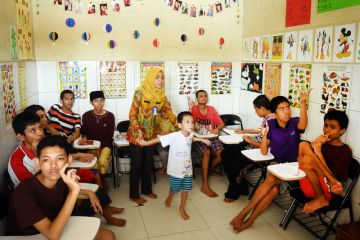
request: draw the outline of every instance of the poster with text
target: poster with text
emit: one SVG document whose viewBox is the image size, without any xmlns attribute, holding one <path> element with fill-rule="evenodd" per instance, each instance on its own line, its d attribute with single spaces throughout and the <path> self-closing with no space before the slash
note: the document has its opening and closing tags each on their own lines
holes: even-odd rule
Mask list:
<svg viewBox="0 0 360 240">
<path fill-rule="evenodd" d="M 12 121 L 16 114 L 15 96 L 14 89 L 13 69 L 13 65 L 11 64 L 2 64 L 0 67 L 1 73 L 1 77 L 3 88 L 3 105 L 5 112 L 5 122 L 8 123 L 12 122 Z"/>
<path fill-rule="evenodd" d="M 32 38 L 32 29 L 31 18 L 30 14 L 31 10 L 30 4 L 28 0 L 22 0 L 20 1 L 15 1 L 16 3 L 16 17 L 17 37 L 18 55 L 18 59 L 22 60 L 27 59 L 33 59 Z"/>
<path fill-rule="evenodd" d="M 254 60 L 259 59 L 260 47 L 260 36 L 256 36 L 258 37 L 252 37 L 251 40 L 251 59 L 253 59 Z"/>
<path fill-rule="evenodd" d="M 26 88 L 27 90 L 26 83 L 26 67 L 25 62 L 18 62 L 18 81 L 19 87 L 20 105 L 20 110 L 22 111 L 28 106 L 27 99 L 27 93 Z"/>
<path fill-rule="evenodd" d="M 243 50 L 242 48 L 243 54 L 243 58 L 244 60 L 248 60 L 251 59 L 251 45 L 252 39 L 250 38 L 245 38 L 243 41 Z"/>
<path fill-rule="evenodd" d="M 298 36 L 297 61 L 300 62 L 311 62 L 312 58 L 313 49 L 313 30 L 305 30 L 303 31 L 299 31 Z"/>
<path fill-rule="evenodd" d="M 345 65 L 329 65 L 325 66 L 323 74 L 323 83 L 321 105 L 321 113 L 327 113 L 329 110 L 334 109 L 342 111 L 346 111 L 350 96 L 349 97 L 352 75 L 352 67 Z"/>
<path fill-rule="evenodd" d="M 179 62 L 178 65 L 178 72 L 179 90 L 179 94 L 182 95 L 187 95 L 195 93 L 199 88 L 199 67 L 198 62 Z"/>
<path fill-rule="evenodd" d="M 82 64 L 78 62 L 74 62 L 71 61 L 67 62 L 60 62 L 58 63 L 58 67 L 60 86 L 60 92 L 67 89 L 73 91 L 75 95 L 75 99 L 86 99 L 87 95 L 87 82 L 86 67 L 82 66 Z"/>
<path fill-rule="evenodd" d="M 226 94 L 230 94 L 231 92 L 232 76 L 232 63 L 230 62 L 212 62 L 211 65 L 211 94 L 218 95 Z"/>
<path fill-rule="evenodd" d="M 104 91 L 105 97 L 108 98 L 124 98 L 127 96 L 126 91 L 126 62 L 122 61 L 100 61 L 100 90 Z"/>
<path fill-rule="evenodd" d="M 272 52 L 271 45 L 272 39 L 270 35 L 265 35 L 267 36 L 261 36 L 260 40 L 261 46 L 260 54 L 260 58 L 264 60 L 270 60 L 271 58 L 271 50 Z"/>
<path fill-rule="evenodd" d="M 303 92 L 308 91 L 310 87 L 311 75 L 311 64 L 291 64 L 290 66 L 289 87 L 289 94 L 288 98 L 291 106 L 294 107 L 300 108 L 300 93 Z"/>
<path fill-rule="evenodd" d="M 286 24 L 285 22 L 286 27 L 289 27 L 301 25 L 308 24 L 310 23 L 311 9 L 311 0 L 286 0 Z"/>
<path fill-rule="evenodd" d="M 322 13 L 335 10 L 349 7 L 353 6 L 360 5 L 360 0 L 317 0 L 317 11 L 318 13 Z"/>
<path fill-rule="evenodd" d="M 333 61 L 336 62 L 352 62 L 354 58 L 355 32 L 355 23 L 351 24 L 336 26 L 335 29 L 335 33 L 334 38 L 335 40 L 333 46 Z"/>
<path fill-rule="evenodd" d="M 284 47 L 284 53 L 283 60 L 286 61 L 295 61 L 296 59 L 297 48 L 298 40 L 298 32 L 287 32 L 286 34 L 285 32 Z"/>
<path fill-rule="evenodd" d="M 332 50 L 331 45 L 333 42 L 333 34 L 332 36 L 333 31 L 333 27 L 327 27 L 323 28 L 320 28 L 316 29 L 315 34 L 315 38 L 314 57 L 314 61 L 317 62 L 330 62 L 331 60 L 332 54 Z"/>
<path fill-rule="evenodd" d="M 272 54 L 271 59 L 274 60 L 282 60 L 283 52 L 283 34 L 278 34 L 280 35 L 273 35 L 272 38 Z"/>
<path fill-rule="evenodd" d="M 281 75 L 281 64 L 279 63 L 269 63 L 265 64 L 265 70 L 264 79 L 265 77 L 264 86 L 264 93 L 269 99 L 273 99 L 272 98 L 280 95 Z"/>
<path fill-rule="evenodd" d="M 140 77 L 141 83 L 145 78 L 149 69 L 153 67 L 160 68 L 164 73 L 165 75 L 165 69 L 164 62 L 141 62 L 140 65 Z"/>
<path fill-rule="evenodd" d="M 356 62 L 360 62 L 360 23 L 358 23 L 358 33 L 357 42 L 356 47 L 357 45 L 356 50 Z"/>
<path fill-rule="evenodd" d="M 241 64 L 241 72 L 240 89 L 259 93 L 262 93 L 263 83 L 263 76 L 264 64 L 262 63 L 245 63 Z"/>
</svg>

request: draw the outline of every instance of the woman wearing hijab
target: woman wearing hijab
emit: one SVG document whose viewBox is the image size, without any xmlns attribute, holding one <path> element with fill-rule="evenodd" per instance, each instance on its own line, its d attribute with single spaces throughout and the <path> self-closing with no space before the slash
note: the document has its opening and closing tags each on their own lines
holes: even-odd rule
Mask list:
<svg viewBox="0 0 360 240">
<path fill-rule="evenodd" d="M 146 200 L 140 196 L 139 187 L 139 183 L 141 178 L 141 193 L 151 198 L 156 199 L 157 195 L 152 192 L 151 174 L 153 167 L 154 146 L 140 146 L 137 141 L 143 139 L 147 141 L 157 137 L 157 130 L 156 119 L 160 112 L 160 111 L 164 111 L 172 123 L 176 126 L 176 117 L 172 112 L 170 104 L 165 95 L 164 86 L 164 74 L 162 70 L 158 68 L 151 68 L 148 72 L 144 81 L 142 82 L 140 87 L 135 90 L 133 100 L 129 114 L 130 125 L 127 132 L 127 139 L 130 143 L 131 166 L 130 173 L 130 199 L 138 204 L 142 204 L 146 202 Z"/>
</svg>

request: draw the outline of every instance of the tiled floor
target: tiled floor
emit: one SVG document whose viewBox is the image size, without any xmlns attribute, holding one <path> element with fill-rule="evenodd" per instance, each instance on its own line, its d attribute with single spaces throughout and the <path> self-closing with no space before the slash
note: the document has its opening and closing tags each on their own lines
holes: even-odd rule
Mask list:
<svg viewBox="0 0 360 240">
<path fill-rule="evenodd" d="M 236 215 L 247 202 L 247 198 L 242 196 L 239 200 L 230 204 L 223 203 L 223 194 L 227 187 L 226 177 L 211 177 L 210 182 L 211 186 L 220 196 L 216 198 L 209 198 L 200 192 L 200 183 L 201 185 L 200 173 L 198 173 L 196 179 L 193 184 L 193 189 L 189 194 L 189 198 L 187 202 L 186 209 L 191 218 L 187 222 L 180 218 L 178 209 L 180 202 L 180 193 L 175 196 L 173 204 L 171 208 L 165 208 L 163 202 L 167 196 L 169 180 L 167 176 L 161 177 L 157 176 L 157 184 L 153 184 L 153 190 L 158 196 L 157 200 L 148 199 L 148 202 L 143 206 L 139 207 L 128 199 L 129 185 L 129 175 L 121 175 L 121 187 L 110 191 L 110 195 L 113 201 L 112 205 L 125 208 L 125 212 L 117 216 L 127 220 L 127 225 L 122 228 L 107 225 L 103 219 L 103 226 L 112 230 L 116 233 L 117 239 L 124 240 L 146 239 L 155 240 L 180 240 L 193 239 L 200 240 L 204 239 L 209 240 L 255 239 L 278 240 L 288 239 L 295 240 L 304 240 L 315 239 L 312 235 L 294 221 L 292 221 L 286 231 L 282 230 L 278 225 L 283 215 L 283 210 L 273 204 L 264 214 L 259 217 L 252 227 L 238 234 L 234 232 L 229 224 L 230 220 Z"/>
</svg>

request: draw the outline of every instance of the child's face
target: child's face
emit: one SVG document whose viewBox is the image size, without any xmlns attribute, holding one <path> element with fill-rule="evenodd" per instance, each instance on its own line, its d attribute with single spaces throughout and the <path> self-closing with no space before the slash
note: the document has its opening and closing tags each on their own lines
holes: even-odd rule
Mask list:
<svg viewBox="0 0 360 240">
<path fill-rule="evenodd" d="M 193 116 L 189 115 L 185 115 L 187 116 L 184 116 L 181 123 L 179 123 L 179 127 L 180 129 L 189 133 L 193 131 L 194 129 L 194 121 Z"/>
<path fill-rule="evenodd" d="M 44 138 L 44 134 L 43 129 L 41 126 L 41 124 L 40 122 L 33 125 L 28 125 L 24 131 L 24 134 L 20 134 L 20 140 L 25 142 L 31 145 L 31 144 L 36 143 L 43 139 Z"/>
<path fill-rule="evenodd" d="M 97 98 L 92 101 L 91 102 L 92 106 L 93 104 L 94 109 L 98 111 L 102 111 L 104 107 L 105 101 L 105 99 L 101 98 Z"/>
<path fill-rule="evenodd" d="M 202 92 L 198 93 L 198 95 L 196 99 L 198 103 L 199 104 L 207 104 L 208 102 L 208 96 L 206 92 Z"/>
<path fill-rule="evenodd" d="M 65 94 L 62 100 L 61 101 L 61 102 L 63 106 L 64 107 L 68 109 L 72 109 L 72 108 L 74 104 L 75 98 L 74 100 L 74 95 L 69 93 L 68 93 L 66 94 Z"/>
<path fill-rule="evenodd" d="M 265 117 L 264 114 L 265 116 L 265 112 L 263 107 L 257 108 L 254 104 L 254 109 L 256 114 L 260 117 Z"/>
<path fill-rule="evenodd" d="M 345 129 L 341 129 L 340 125 L 339 125 L 338 121 L 334 120 L 331 120 L 327 119 L 324 121 L 323 132 L 324 134 L 328 136 L 328 139 L 329 141 L 338 139 L 345 131 Z"/>
<path fill-rule="evenodd" d="M 278 120 L 286 123 L 290 121 L 291 115 L 291 109 L 289 103 L 285 102 L 283 102 L 279 104 L 278 105 L 275 112 L 276 113 L 276 117 Z"/>
<path fill-rule="evenodd" d="M 36 116 L 37 114 L 40 118 L 40 122 L 42 126 L 46 125 L 48 123 L 48 119 L 46 115 L 45 111 L 41 110 L 37 110 L 39 111 L 36 111 Z"/>
</svg>

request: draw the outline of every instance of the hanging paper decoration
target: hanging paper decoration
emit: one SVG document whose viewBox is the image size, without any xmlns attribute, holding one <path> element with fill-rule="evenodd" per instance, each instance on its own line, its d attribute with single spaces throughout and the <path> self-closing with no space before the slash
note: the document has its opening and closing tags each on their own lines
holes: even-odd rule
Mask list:
<svg viewBox="0 0 360 240">
<path fill-rule="evenodd" d="M 66 26 L 71 27 L 71 28 L 75 26 L 75 20 L 72 18 L 67 18 L 65 22 L 66 24 Z"/>
<path fill-rule="evenodd" d="M 49 38 L 52 42 L 54 46 L 55 45 L 55 41 L 58 39 L 58 35 L 57 32 L 50 32 L 49 37 Z"/>
<path fill-rule="evenodd" d="M 154 20 L 154 24 L 155 26 L 159 26 L 160 22 L 160 19 L 159 18 L 155 18 Z"/>
<path fill-rule="evenodd" d="M 181 36 L 181 40 L 183 43 L 184 46 L 185 44 L 185 43 L 187 40 L 187 35 L 186 34 L 182 34 Z"/>
<path fill-rule="evenodd" d="M 140 32 L 136 30 L 135 30 L 133 34 L 134 38 L 137 39 L 140 37 Z"/>
<path fill-rule="evenodd" d="M 105 24 L 104 27 L 104 31 L 108 33 L 110 33 L 112 30 L 112 25 L 110 24 Z"/>
<path fill-rule="evenodd" d="M 89 33 L 85 32 L 83 32 L 82 37 L 82 38 L 85 42 L 87 45 L 89 40 L 90 40 L 91 36 Z"/>
<path fill-rule="evenodd" d="M 158 48 L 160 44 L 160 40 L 156 39 L 154 39 L 153 42 L 153 46 L 157 48 Z"/>
<path fill-rule="evenodd" d="M 200 28 L 198 29 L 198 33 L 200 36 L 204 35 L 205 31 L 204 28 Z"/>
<path fill-rule="evenodd" d="M 109 40 L 107 43 L 107 47 L 111 49 L 114 49 L 117 45 L 115 41 L 113 40 Z"/>
<path fill-rule="evenodd" d="M 219 39 L 220 49 L 222 49 L 222 45 L 223 46 L 225 41 L 223 37 L 220 37 Z"/>
</svg>

